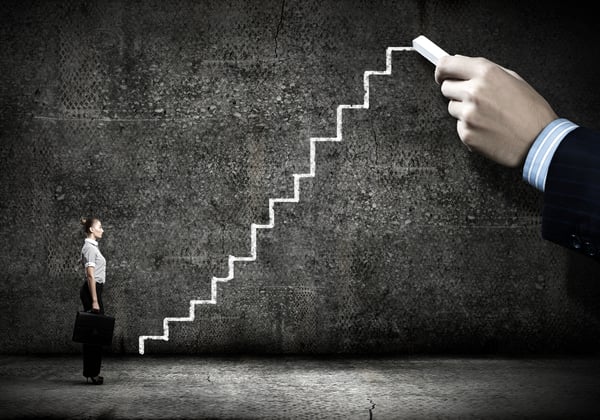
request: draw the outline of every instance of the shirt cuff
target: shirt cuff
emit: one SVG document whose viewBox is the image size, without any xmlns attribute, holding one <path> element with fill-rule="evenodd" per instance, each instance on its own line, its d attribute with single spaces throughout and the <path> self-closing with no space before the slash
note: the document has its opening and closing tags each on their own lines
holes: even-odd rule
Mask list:
<svg viewBox="0 0 600 420">
<path fill-rule="evenodd" d="M 85 264 L 86 269 L 88 267 L 96 267 L 96 264 L 93 262 L 88 262 L 86 263 Z"/>
<path fill-rule="evenodd" d="M 558 118 L 546 126 L 534 141 L 527 155 L 523 170 L 523 179 L 541 191 L 544 191 L 547 174 L 554 153 L 567 134 L 579 126 L 564 118 Z"/>
</svg>

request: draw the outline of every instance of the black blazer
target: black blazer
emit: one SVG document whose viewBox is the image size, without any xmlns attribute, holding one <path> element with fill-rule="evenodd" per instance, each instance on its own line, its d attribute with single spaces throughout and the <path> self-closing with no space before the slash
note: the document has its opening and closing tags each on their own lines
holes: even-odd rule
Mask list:
<svg viewBox="0 0 600 420">
<path fill-rule="evenodd" d="M 546 239 L 600 261 L 600 132 L 580 127 L 570 132 L 563 140 L 555 152 L 548 170 L 544 194 L 544 204 L 542 216 L 542 236 Z"/>
</svg>

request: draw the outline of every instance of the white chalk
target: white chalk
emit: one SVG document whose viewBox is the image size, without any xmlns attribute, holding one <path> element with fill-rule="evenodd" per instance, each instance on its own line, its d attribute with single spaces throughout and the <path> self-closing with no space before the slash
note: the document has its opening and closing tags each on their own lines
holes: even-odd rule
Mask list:
<svg viewBox="0 0 600 420">
<path fill-rule="evenodd" d="M 419 53 L 436 66 L 437 66 L 438 62 L 441 57 L 450 55 L 442 49 L 423 35 L 421 35 L 412 41 L 413 48 Z"/>
</svg>

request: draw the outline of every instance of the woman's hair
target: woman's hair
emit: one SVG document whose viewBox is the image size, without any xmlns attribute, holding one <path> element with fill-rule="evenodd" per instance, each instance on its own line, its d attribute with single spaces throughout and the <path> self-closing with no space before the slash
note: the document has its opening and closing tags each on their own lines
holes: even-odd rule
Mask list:
<svg viewBox="0 0 600 420">
<path fill-rule="evenodd" d="M 90 234 L 90 229 L 94 224 L 95 222 L 99 220 L 98 218 L 94 217 L 82 217 L 80 221 L 81 224 L 83 228 L 83 231 L 86 236 Z"/>
</svg>

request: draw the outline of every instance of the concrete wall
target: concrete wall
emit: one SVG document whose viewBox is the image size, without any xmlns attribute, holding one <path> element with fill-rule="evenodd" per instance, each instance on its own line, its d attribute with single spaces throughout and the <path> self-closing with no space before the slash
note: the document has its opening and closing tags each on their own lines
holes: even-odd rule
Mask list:
<svg viewBox="0 0 600 420">
<path fill-rule="evenodd" d="M 108 313 L 117 318 L 113 352 L 138 352 L 138 335 L 161 335 L 163 317 L 188 317 L 189 299 L 211 299 L 210 278 L 228 276 L 227 255 L 246 256 L 250 253 L 250 223 L 268 223 L 268 198 L 293 196 L 293 174 L 309 172 L 309 137 L 335 136 L 337 104 L 362 104 L 364 70 L 384 70 L 386 47 L 409 46 L 414 37 L 424 34 L 452 53 L 485 56 L 517 71 L 551 101 L 558 114 L 586 126 L 600 128 L 600 104 L 596 30 L 589 10 L 568 11 L 546 2 L 412 1 L 124 1 L 14 1 L 0 4 L 0 269 L 0 352 L 80 352 L 70 339 L 83 273 L 77 262 L 83 240 L 78 219 L 91 213 L 101 218 L 106 232 L 100 246 L 109 263 L 104 299 Z M 515 353 L 598 352 L 600 280 L 598 265 L 540 239 L 541 194 L 520 179 L 520 171 L 503 168 L 465 150 L 433 78 L 433 67 L 415 52 L 393 53 L 393 75 L 371 78 L 371 109 L 344 112 L 343 142 L 317 144 L 316 178 L 302 180 L 300 202 L 275 205 L 275 229 L 258 231 L 258 261 L 235 264 L 235 279 L 218 286 L 218 304 L 197 306 L 195 322 L 170 324 L 170 341 L 147 341 L 146 352 L 384 353 Z"/>
</svg>

